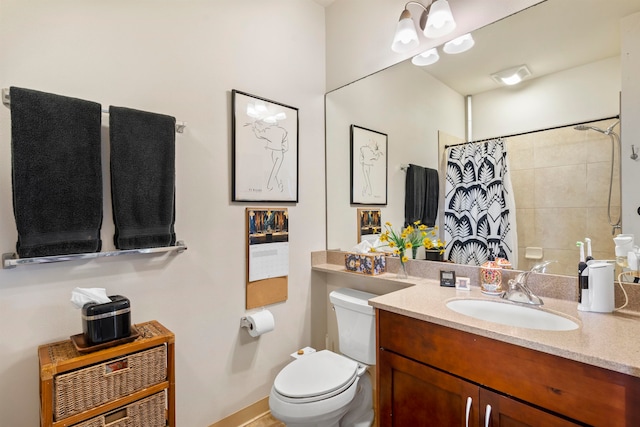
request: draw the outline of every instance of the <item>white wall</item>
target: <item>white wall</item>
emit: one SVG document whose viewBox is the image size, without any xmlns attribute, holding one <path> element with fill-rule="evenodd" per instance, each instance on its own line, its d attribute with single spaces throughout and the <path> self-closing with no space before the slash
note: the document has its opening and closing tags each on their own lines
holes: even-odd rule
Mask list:
<svg viewBox="0 0 640 427">
<path fill-rule="evenodd" d="M 407 0 L 337 0 L 328 7 L 326 12 L 327 38 L 327 89 L 332 90 L 409 58 L 430 48 L 438 46 L 459 36 L 482 27 L 542 1 L 540 0 L 486 0 L 482 1 L 470 0 L 448 0 L 457 25 L 455 31 L 448 35 L 437 39 L 427 39 L 420 35 L 420 46 L 412 51 L 400 54 L 391 51 L 391 45 L 399 17 L 405 6 Z M 408 8 L 417 23 L 422 10 L 417 6 L 413 5 Z M 421 4 L 428 5 L 426 1 Z"/>
<path fill-rule="evenodd" d="M 611 117 L 620 114 L 620 58 L 614 57 L 526 81 L 518 85 L 498 89 L 474 95 L 472 100 L 473 108 L 472 120 L 473 140 L 507 135 Z"/>
<path fill-rule="evenodd" d="M 325 329 L 325 314 L 312 308 L 310 251 L 325 249 L 323 94 L 325 90 L 325 38 L 324 9 L 310 0 L 274 0 L 267 2 L 245 0 L 189 1 L 114 0 L 109 2 L 28 0 L 0 0 L 0 87 L 19 86 L 110 104 L 169 114 L 189 123 L 185 133 L 177 136 L 176 150 L 177 188 L 176 235 L 190 247 L 181 255 L 157 258 L 142 256 L 21 267 L 0 272 L 0 427 L 38 426 L 39 409 L 37 346 L 81 332 L 80 314 L 68 301 L 73 287 L 105 286 L 111 294 L 123 294 L 131 299 L 134 323 L 156 319 L 176 333 L 177 425 L 188 427 L 208 425 L 268 395 L 273 379 L 292 351 L 306 345 L 324 345 L 324 333 L 319 338 L 312 331 Z M 288 204 L 290 216 L 290 266 L 288 302 L 270 306 L 276 320 L 276 331 L 253 340 L 238 325 L 245 312 L 245 207 L 252 205 L 230 202 L 231 129 L 230 89 L 241 90 L 299 108 L 299 204 Z M 16 235 L 11 197 L 10 111 L 0 106 L 0 251 L 14 252 Z M 106 199 L 102 239 L 109 250 L 113 233 L 109 203 Z"/>
<path fill-rule="evenodd" d="M 464 97 L 407 61 L 328 94 L 326 100 L 327 163 L 330 167 L 327 172 L 328 248 L 348 250 L 357 243 L 357 207 L 350 205 L 350 165 L 350 125 L 353 124 L 387 134 L 388 138 L 388 204 L 381 207 L 383 222 L 391 222 L 396 229 L 404 225 L 404 204 L 406 172 L 401 170 L 401 165 L 413 164 L 438 169 L 438 131 L 460 136 L 464 136 Z"/>
<path fill-rule="evenodd" d="M 621 52 L 622 74 L 622 128 L 621 132 L 622 148 L 622 190 L 623 194 L 622 213 L 623 232 L 636 235 L 636 245 L 640 239 L 640 193 L 637 186 L 640 181 L 640 160 L 630 160 L 631 145 L 635 146 L 636 150 L 640 150 L 640 21 L 640 12 L 624 18 L 621 22 L 621 28 L 622 48 Z"/>
</svg>

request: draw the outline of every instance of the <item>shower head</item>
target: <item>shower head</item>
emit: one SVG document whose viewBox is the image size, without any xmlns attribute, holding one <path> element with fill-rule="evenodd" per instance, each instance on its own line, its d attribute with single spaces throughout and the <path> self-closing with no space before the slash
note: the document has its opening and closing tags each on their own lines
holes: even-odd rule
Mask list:
<svg viewBox="0 0 640 427">
<path fill-rule="evenodd" d="M 592 130 L 605 134 L 607 134 L 608 131 L 592 126 L 580 125 L 578 125 L 573 128 L 576 130 L 584 131 L 587 130 Z"/>
<path fill-rule="evenodd" d="M 614 132 L 612 131 L 614 127 L 618 125 L 620 122 L 620 120 L 618 120 L 615 122 L 605 130 L 597 127 L 584 125 L 583 124 L 575 126 L 574 127 L 575 130 L 585 131 L 586 130 L 593 130 L 601 133 L 607 135 L 609 135 Z"/>
</svg>

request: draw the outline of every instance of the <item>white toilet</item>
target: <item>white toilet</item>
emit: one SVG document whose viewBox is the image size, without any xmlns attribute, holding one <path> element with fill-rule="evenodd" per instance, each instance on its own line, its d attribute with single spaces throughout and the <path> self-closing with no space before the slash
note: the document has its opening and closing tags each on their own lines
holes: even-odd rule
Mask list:
<svg viewBox="0 0 640 427">
<path fill-rule="evenodd" d="M 367 366 L 375 364 L 375 316 L 373 307 L 369 306 L 367 301 L 377 295 L 345 288 L 330 292 L 330 300 L 336 312 L 341 355 L 325 350 L 303 356 L 286 365 L 276 377 L 270 393 L 269 404 L 272 415 L 283 422 L 289 427 L 308 426 L 327 427 L 371 427 L 374 418 L 372 388 Z"/>
</svg>

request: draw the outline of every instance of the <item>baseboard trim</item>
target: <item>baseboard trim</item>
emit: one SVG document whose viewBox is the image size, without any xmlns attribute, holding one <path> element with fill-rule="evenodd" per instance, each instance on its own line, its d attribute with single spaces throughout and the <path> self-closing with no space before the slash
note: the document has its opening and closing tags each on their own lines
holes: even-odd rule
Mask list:
<svg viewBox="0 0 640 427">
<path fill-rule="evenodd" d="M 260 400 L 217 422 L 208 427 L 241 427 L 268 413 L 269 411 L 268 396 Z"/>
</svg>

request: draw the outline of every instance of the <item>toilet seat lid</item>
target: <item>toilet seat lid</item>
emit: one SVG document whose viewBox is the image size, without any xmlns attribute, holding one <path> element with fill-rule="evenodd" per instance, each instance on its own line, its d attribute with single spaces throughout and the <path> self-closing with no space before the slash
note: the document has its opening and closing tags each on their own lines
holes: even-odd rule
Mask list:
<svg viewBox="0 0 640 427">
<path fill-rule="evenodd" d="M 274 380 L 274 388 L 280 394 L 287 397 L 299 399 L 317 396 L 325 396 L 337 390 L 341 390 L 353 383 L 357 375 L 358 363 L 345 357 L 327 350 L 323 350 L 318 352 L 303 356 L 284 367 Z"/>
</svg>

